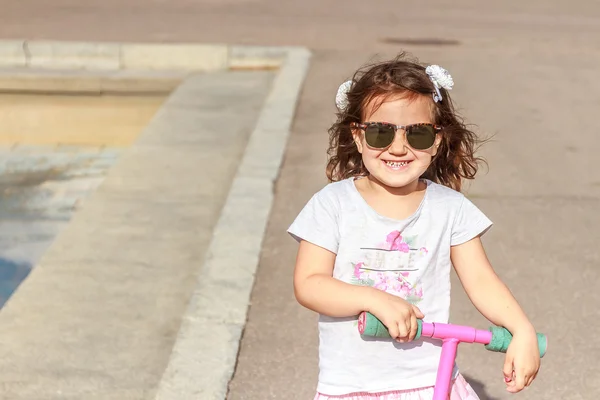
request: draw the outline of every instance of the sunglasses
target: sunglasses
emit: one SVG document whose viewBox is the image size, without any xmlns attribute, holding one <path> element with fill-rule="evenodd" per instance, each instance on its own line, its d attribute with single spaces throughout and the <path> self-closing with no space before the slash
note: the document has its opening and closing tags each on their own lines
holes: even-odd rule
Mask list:
<svg viewBox="0 0 600 400">
<path fill-rule="evenodd" d="M 426 150 L 432 147 L 435 142 L 436 135 L 443 127 L 428 123 L 420 123 L 402 126 L 383 122 L 378 122 L 356 123 L 354 122 L 349 125 L 353 128 L 357 128 L 365 131 L 365 138 L 366 142 L 370 147 L 378 149 L 384 149 L 388 147 L 393 143 L 397 129 L 403 129 L 406 134 L 406 140 L 409 146 L 416 150 Z"/>
</svg>

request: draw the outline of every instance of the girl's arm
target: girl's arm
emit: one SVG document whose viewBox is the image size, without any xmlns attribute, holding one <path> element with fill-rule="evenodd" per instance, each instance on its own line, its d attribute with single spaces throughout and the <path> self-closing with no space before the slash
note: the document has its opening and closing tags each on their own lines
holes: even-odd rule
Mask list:
<svg viewBox="0 0 600 400">
<path fill-rule="evenodd" d="M 509 330 L 513 335 L 519 331 L 534 331 L 533 327 L 520 306 L 508 288 L 495 273 L 488 259 L 479 236 L 465 243 L 451 247 L 451 259 L 457 274 L 470 300 L 480 313 L 490 321 L 498 326 L 502 326 Z"/>
<path fill-rule="evenodd" d="M 368 287 L 348 284 L 332 277 L 336 255 L 332 252 L 303 240 L 300 242 L 294 274 L 294 289 L 296 298 L 301 305 L 316 312 L 333 317 L 349 317 L 357 315 L 364 311 L 369 311 L 369 300 L 375 289 Z"/>
<path fill-rule="evenodd" d="M 470 300 L 483 316 L 495 324 L 506 328 L 514 335 L 506 355 L 503 371 L 508 391 L 514 393 L 521 391 L 524 387 L 529 386 L 536 376 L 539 370 L 540 364 L 539 350 L 535 330 L 516 300 L 507 287 L 499 278 L 494 271 L 486 255 L 479 237 L 451 248 L 451 259 L 458 276 Z"/>
<path fill-rule="evenodd" d="M 294 287 L 295 295 L 299 303 L 305 307 L 321 314 L 333 317 L 353 317 L 364 311 L 371 312 L 385 324 L 391 336 L 401 342 L 414 340 L 417 330 L 417 318 L 424 318 L 420 310 L 399 297 L 384 292 L 372 287 L 354 285 L 332 278 L 336 255 L 330 251 L 306 241 L 302 240 L 299 247 L 294 276 Z"/>
</svg>

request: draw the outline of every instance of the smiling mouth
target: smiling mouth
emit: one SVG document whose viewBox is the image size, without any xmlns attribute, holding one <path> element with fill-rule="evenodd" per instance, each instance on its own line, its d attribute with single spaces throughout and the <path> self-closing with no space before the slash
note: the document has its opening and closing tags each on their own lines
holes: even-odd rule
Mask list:
<svg viewBox="0 0 600 400">
<path fill-rule="evenodd" d="M 384 161 L 385 164 L 389 167 L 393 169 L 399 169 L 403 167 L 405 167 L 411 162 L 409 161 L 402 161 L 396 162 L 388 161 Z"/>
</svg>

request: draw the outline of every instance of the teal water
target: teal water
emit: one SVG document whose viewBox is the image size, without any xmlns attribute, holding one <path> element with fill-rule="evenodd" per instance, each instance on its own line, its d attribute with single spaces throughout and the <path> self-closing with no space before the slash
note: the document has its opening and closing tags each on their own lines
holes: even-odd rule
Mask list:
<svg viewBox="0 0 600 400">
<path fill-rule="evenodd" d="M 27 277 L 60 232 L 68 223 L 72 216 L 85 200 L 102 182 L 107 172 L 119 156 L 119 151 L 114 149 L 49 146 L 47 147 L 12 147 L 0 148 L 0 308 L 4 305 Z"/>
</svg>

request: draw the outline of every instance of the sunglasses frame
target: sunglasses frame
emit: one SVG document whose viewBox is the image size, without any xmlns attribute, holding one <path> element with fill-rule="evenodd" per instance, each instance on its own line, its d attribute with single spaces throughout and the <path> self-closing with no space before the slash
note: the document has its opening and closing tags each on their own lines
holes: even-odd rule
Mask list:
<svg viewBox="0 0 600 400">
<path fill-rule="evenodd" d="M 369 145 L 369 147 L 380 149 L 386 149 L 392 145 L 395 139 L 395 136 L 400 129 L 404 130 L 406 134 L 411 127 L 422 126 L 431 126 L 434 130 L 434 141 L 430 147 L 423 149 L 417 149 L 412 146 L 409 142 L 406 136 L 406 142 L 408 146 L 418 151 L 424 151 L 428 150 L 434 146 L 435 142 L 435 135 L 441 131 L 442 127 L 438 125 L 430 123 L 418 123 L 406 125 L 397 125 L 385 122 L 369 122 L 361 123 L 353 122 L 349 124 L 351 128 L 357 128 L 366 131 L 367 128 L 372 125 L 382 125 L 394 128 L 394 137 L 389 145 L 380 148 Z"/>
</svg>

